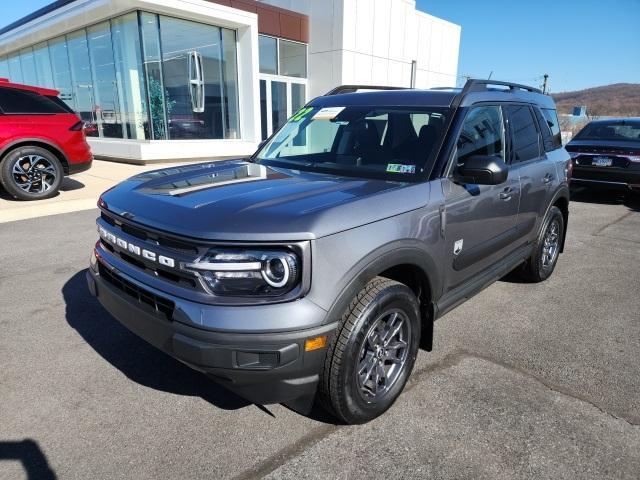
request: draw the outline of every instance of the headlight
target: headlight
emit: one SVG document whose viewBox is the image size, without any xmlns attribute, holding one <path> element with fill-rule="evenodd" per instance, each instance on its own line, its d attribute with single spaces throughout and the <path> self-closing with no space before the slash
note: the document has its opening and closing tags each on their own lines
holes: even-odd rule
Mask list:
<svg viewBox="0 0 640 480">
<path fill-rule="evenodd" d="M 212 249 L 196 262 L 185 264 L 184 268 L 194 271 L 203 279 L 207 287 L 216 295 L 256 296 L 267 296 L 272 297 L 286 294 L 295 288 L 300 282 L 300 260 L 295 253 L 283 250 L 258 250 Z"/>
</svg>

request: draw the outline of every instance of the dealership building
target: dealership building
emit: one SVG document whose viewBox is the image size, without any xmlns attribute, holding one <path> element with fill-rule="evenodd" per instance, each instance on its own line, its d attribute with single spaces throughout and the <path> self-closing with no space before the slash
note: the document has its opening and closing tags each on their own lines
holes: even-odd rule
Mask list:
<svg viewBox="0 0 640 480">
<path fill-rule="evenodd" d="M 0 76 L 14 82 L 56 88 L 62 98 L 86 120 L 90 144 L 96 156 L 135 162 L 244 155 L 254 151 L 258 143 L 284 123 L 289 116 L 309 100 L 341 84 L 384 85 L 422 88 L 455 86 L 461 27 L 418 10 L 413 0 L 59 0 L 0 30 Z"/>
</svg>

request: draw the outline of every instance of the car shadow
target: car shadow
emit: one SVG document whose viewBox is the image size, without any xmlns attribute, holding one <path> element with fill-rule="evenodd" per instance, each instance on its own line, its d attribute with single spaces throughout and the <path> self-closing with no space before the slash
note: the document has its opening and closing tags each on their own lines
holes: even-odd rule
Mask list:
<svg viewBox="0 0 640 480">
<path fill-rule="evenodd" d="M 583 187 L 571 186 L 571 202 L 588 203 L 606 205 L 623 205 L 631 211 L 640 212 L 640 193 L 636 192 L 629 192 L 607 189 L 592 189 Z"/>
<path fill-rule="evenodd" d="M 226 410 L 236 410 L 252 404 L 210 380 L 205 375 L 190 368 L 152 346 L 132 333 L 111 316 L 89 292 L 85 277 L 86 270 L 82 270 L 70 278 L 61 289 L 66 305 L 66 320 L 98 354 L 130 379 L 140 384 L 160 391 L 187 396 L 198 396 L 217 407 Z"/>
<path fill-rule="evenodd" d="M 0 462 L 5 461 L 17 461 L 21 463 L 28 480 L 53 480 L 57 478 L 55 473 L 49 464 L 47 458 L 39 446 L 37 442 L 31 439 L 27 439 L 20 441 L 4 441 L 0 440 Z"/>
<path fill-rule="evenodd" d="M 62 191 L 71 191 L 80 189 L 85 188 L 85 184 L 79 181 L 72 178 L 66 177 L 62 181 L 60 189 Z"/>
</svg>

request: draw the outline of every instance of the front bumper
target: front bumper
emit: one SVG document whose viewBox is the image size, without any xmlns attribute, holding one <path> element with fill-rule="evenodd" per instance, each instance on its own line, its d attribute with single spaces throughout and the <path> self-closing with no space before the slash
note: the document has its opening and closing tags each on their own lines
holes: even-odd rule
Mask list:
<svg viewBox="0 0 640 480">
<path fill-rule="evenodd" d="M 190 326 L 199 319 L 184 319 L 185 312 L 195 312 L 193 301 L 186 309 L 183 300 L 149 288 L 120 272 L 114 272 L 123 283 L 119 286 L 108 275 L 89 269 L 87 275 L 88 288 L 109 313 L 134 333 L 161 350 L 195 369 L 205 373 L 213 379 L 239 395 L 254 403 L 263 404 L 288 402 L 295 399 L 314 396 L 319 379 L 319 373 L 325 357 L 326 348 L 305 352 L 305 339 L 332 334 L 338 323 L 285 332 L 243 332 L 217 331 Z M 219 307 L 207 305 L 198 305 L 210 315 L 213 308 L 222 317 L 229 308 L 241 311 L 247 307 Z M 296 302 L 291 302 L 291 315 L 297 315 Z"/>
</svg>

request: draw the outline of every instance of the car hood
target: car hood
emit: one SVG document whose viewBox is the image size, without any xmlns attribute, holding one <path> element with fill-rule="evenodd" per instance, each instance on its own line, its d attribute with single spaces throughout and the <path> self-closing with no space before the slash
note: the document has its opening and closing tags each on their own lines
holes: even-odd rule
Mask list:
<svg viewBox="0 0 640 480">
<path fill-rule="evenodd" d="M 240 160 L 226 160 L 157 170 L 137 175 L 121 183 L 104 193 L 101 198 L 108 210 L 138 223 L 183 236 L 210 240 L 263 241 L 292 241 L 318 238 L 406 212 L 423 206 L 429 198 L 429 183 L 410 183 L 356 178 L 265 166 Z"/>
</svg>

